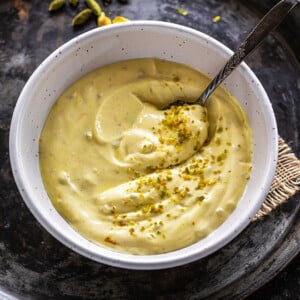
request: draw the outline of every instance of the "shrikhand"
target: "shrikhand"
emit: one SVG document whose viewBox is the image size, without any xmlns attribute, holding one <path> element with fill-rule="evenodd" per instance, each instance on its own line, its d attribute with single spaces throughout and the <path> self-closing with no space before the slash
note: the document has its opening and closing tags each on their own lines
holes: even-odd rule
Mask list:
<svg viewBox="0 0 300 300">
<path fill-rule="evenodd" d="M 103 67 L 85 76 L 68 88 L 59 98 L 50 112 L 40 137 L 40 167 L 45 187 L 50 198 L 57 210 L 78 232 L 91 241 L 116 251 L 138 255 L 158 254 L 175 250 L 192 244 L 207 236 L 224 222 L 235 208 L 244 191 L 251 172 L 253 142 L 251 129 L 246 116 L 236 99 L 223 88 L 218 88 L 204 107 L 197 105 L 174 106 L 167 110 L 161 108 L 179 99 L 190 101 L 196 100 L 209 81 L 207 77 L 186 65 L 150 58 L 119 62 Z"/>
</svg>

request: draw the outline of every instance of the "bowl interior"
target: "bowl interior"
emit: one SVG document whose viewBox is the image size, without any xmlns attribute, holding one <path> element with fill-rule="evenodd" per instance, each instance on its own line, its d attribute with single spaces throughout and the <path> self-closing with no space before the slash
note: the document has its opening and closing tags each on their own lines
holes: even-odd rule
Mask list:
<svg viewBox="0 0 300 300">
<path fill-rule="evenodd" d="M 96 261 L 119 267 L 138 269 L 157 269 L 180 265 L 203 257 L 219 249 L 244 229 L 258 210 L 268 191 L 274 174 L 277 156 L 277 129 L 273 111 L 267 96 L 259 81 L 247 66 L 243 63 L 224 83 L 228 90 L 237 98 L 247 114 L 253 130 L 254 144 L 253 171 L 243 197 L 230 217 L 216 230 L 203 240 L 183 249 L 160 255 L 138 256 L 118 253 L 105 249 L 88 241 L 72 229 L 53 207 L 44 188 L 40 174 L 38 152 L 38 140 L 45 121 L 51 107 L 63 91 L 79 78 L 97 68 L 113 62 L 134 58 L 155 57 L 190 65 L 211 77 L 217 72 L 232 53 L 229 49 L 213 39 L 197 31 L 174 24 L 152 21 L 138 21 L 93 30 L 82 35 L 65 44 L 49 56 L 32 75 L 19 97 L 12 120 L 10 138 L 10 155 L 13 172 L 19 189 L 28 207 L 43 226 L 60 241 L 72 249 Z"/>
</svg>

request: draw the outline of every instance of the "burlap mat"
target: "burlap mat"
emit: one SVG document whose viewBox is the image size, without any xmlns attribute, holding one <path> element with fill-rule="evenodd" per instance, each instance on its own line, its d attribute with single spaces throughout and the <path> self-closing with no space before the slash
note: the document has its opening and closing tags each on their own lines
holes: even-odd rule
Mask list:
<svg viewBox="0 0 300 300">
<path fill-rule="evenodd" d="M 297 158 L 293 153 L 291 149 L 285 142 L 282 138 L 279 137 L 279 147 L 278 160 L 275 177 L 273 181 L 269 192 L 263 204 L 258 212 L 253 219 L 254 221 L 266 215 L 282 203 L 286 201 L 291 197 L 299 190 L 300 180 L 300 162 Z"/>
</svg>

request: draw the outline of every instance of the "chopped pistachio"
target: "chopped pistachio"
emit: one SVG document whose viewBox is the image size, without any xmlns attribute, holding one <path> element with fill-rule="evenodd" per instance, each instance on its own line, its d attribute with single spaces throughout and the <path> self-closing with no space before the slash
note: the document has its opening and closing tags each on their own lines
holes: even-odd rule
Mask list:
<svg viewBox="0 0 300 300">
<path fill-rule="evenodd" d="M 182 16 L 186 16 L 190 13 L 188 11 L 180 7 L 181 8 L 177 8 L 179 9 L 177 10 L 179 14 L 184 15 Z"/>
<path fill-rule="evenodd" d="M 214 17 L 213 20 L 214 23 L 217 23 L 221 21 L 221 16 L 218 15 Z"/>
</svg>

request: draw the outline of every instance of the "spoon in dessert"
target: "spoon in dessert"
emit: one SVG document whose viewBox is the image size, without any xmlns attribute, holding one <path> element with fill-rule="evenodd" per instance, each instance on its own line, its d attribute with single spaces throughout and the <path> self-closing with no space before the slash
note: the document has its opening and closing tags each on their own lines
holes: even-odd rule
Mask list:
<svg viewBox="0 0 300 300">
<path fill-rule="evenodd" d="M 288 14 L 300 1 L 300 0 L 281 0 L 274 6 L 267 13 L 253 29 L 220 71 L 205 89 L 200 96 L 195 102 L 189 102 L 181 100 L 176 101 L 167 105 L 164 109 L 168 109 L 172 106 L 178 106 L 186 104 L 197 104 L 204 105 L 208 98 L 214 91 L 232 72 L 261 42 L 265 39 L 267 35 L 281 23 Z"/>
</svg>

